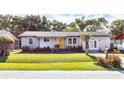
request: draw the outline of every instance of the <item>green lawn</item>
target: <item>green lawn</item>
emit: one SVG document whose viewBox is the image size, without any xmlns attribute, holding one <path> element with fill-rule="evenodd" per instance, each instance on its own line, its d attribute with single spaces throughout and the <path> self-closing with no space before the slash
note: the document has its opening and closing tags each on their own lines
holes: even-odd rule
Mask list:
<svg viewBox="0 0 124 93">
<path fill-rule="evenodd" d="M 4 58 L 4 60 L 8 63 L 54 63 L 57 62 L 55 63 L 63 62 L 67 62 L 65 63 L 70 62 L 87 62 L 92 61 L 94 60 L 90 57 L 84 54 L 11 54 L 8 58 Z"/>
<path fill-rule="evenodd" d="M 76 62 L 66 63 L 60 62 L 62 63 L 1 63 L 0 66 L 0 70 L 106 70 L 102 67 L 94 65 L 94 63 L 92 62 Z"/>
<path fill-rule="evenodd" d="M 94 64 L 94 60 L 92 59 L 93 58 L 84 54 L 12 54 L 8 57 L 0 57 L 0 70 L 104 70 L 106 69 L 100 66 L 98 66 Z"/>
</svg>

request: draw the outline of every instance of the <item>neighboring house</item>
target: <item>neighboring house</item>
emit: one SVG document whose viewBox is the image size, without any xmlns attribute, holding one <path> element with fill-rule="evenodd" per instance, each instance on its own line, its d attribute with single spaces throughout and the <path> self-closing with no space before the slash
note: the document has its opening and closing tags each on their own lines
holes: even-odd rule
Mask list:
<svg viewBox="0 0 124 93">
<path fill-rule="evenodd" d="M 15 43 L 17 39 L 17 38 L 8 31 L 2 30 L 0 30 L 0 50 L 11 50 L 15 49 Z"/>
<path fill-rule="evenodd" d="M 113 40 L 114 46 L 115 47 L 117 47 L 120 51 L 124 51 L 124 33 L 122 33 L 116 36 L 114 42 Z"/>
<path fill-rule="evenodd" d="M 34 31 L 27 31 L 19 35 L 20 39 L 21 37 L 21 47 L 28 46 L 31 48 L 35 49 L 36 48 L 43 48 L 47 47 L 51 48 L 55 48 L 55 45 L 58 44 L 60 49 L 66 49 L 68 47 L 77 47 L 82 46 L 82 49 L 85 50 L 85 45 L 84 40 L 82 43 L 82 39 L 79 37 L 82 35 L 86 33 L 87 32 L 50 32 Z M 110 48 L 110 37 L 107 33 L 103 32 L 90 32 L 91 37 L 89 41 L 89 49 L 92 51 L 100 51 L 98 50 L 104 51 L 106 47 L 109 48 Z"/>
</svg>

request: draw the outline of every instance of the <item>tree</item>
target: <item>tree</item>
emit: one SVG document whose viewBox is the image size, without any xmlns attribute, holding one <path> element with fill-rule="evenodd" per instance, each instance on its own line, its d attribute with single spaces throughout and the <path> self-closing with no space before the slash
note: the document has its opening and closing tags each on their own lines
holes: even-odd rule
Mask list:
<svg viewBox="0 0 124 93">
<path fill-rule="evenodd" d="M 11 33 L 17 37 L 18 37 L 18 35 L 25 31 L 64 31 L 66 27 L 66 24 L 58 21 L 56 20 L 48 20 L 46 16 L 41 17 L 40 15 L 28 15 L 21 17 L 23 16 L 18 16 L 4 15 L 0 15 L 0 30 L 3 29 L 10 31 Z"/>
<path fill-rule="evenodd" d="M 51 31 L 64 31 L 65 27 L 66 29 L 66 24 L 61 22 L 59 22 L 55 20 L 54 19 L 51 23 L 50 28 Z"/>
<path fill-rule="evenodd" d="M 17 16 L 13 16 L 10 21 L 9 28 L 10 32 L 17 37 L 18 37 L 19 33 L 20 35 L 24 30 L 25 32 L 24 26 L 23 17 Z"/>
<path fill-rule="evenodd" d="M 118 35 L 119 34 L 124 32 L 124 20 L 120 19 L 116 20 L 111 23 L 110 30 L 113 37 Z"/>
<path fill-rule="evenodd" d="M 91 36 L 89 33 L 85 33 L 81 35 L 80 38 L 83 39 L 81 40 L 85 42 L 85 52 L 88 56 L 89 52 L 89 40 Z"/>
<path fill-rule="evenodd" d="M 73 32 L 78 31 L 78 29 L 75 24 L 75 22 L 71 22 L 73 23 L 68 24 L 65 29 L 65 31 L 69 32 Z"/>
<path fill-rule="evenodd" d="M 105 18 L 101 17 L 102 18 L 90 19 L 86 20 L 85 22 L 86 28 L 85 26 L 85 31 L 90 32 L 97 32 L 95 31 L 100 30 L 104 29 L 105 26 L 107 29 L 108 25 L 107 26 L 108 22 Z"/>
<path fill-rule="evenodd" d="M 79 31 L 83 31 L 86 26 L 84 18 L 86 18 L 84 16 L 80 19 L 75 19 L 75 23 L 76 27 Z"/>
<path fill-rule="evenodd" d="M 82 19 L 77 18 L 79 19 L 75 19 L 75 21 L 70 23 L 71 24 L 67 25 L 66 30 L 69 31 L 80 31 L 84 32 L 82 31 L 91 32 L 96 32 L 97 30 L 104 29 L 103 26 L 107 27 L 109 26 L 107 26 L 108 22 L 105 18 L 102 18 L 104 17 L 93 19 L 85 19 L 85 17 L 80 18 Z"/>
<path fill-rule="evenodd" d="M 10 26 L 10 22 L 12 18 L 12 16 L 8 15 L 2 16 L 4 15 L 0 15 L 0 29 L 3 29 L 8 30 L 9 26 Z"/>
</svg>

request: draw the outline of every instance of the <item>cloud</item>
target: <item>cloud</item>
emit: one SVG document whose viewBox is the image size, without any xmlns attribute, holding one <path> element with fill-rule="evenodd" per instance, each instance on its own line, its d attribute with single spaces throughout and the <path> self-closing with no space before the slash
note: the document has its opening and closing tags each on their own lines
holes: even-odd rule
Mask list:
<svg viewBox="0 0 124 93">
<path fill-rule="evenodd" d="M 48 19 L 53 20 L 62 21 L 60 22 L 68 23 L 73 22 L 76 18 L 80 18 L 84 15 L 80 15 L 66 14 L 53 14 L 51 15 L 47 15 Z"/>
<path fill-rule="evenodd" d="M 72 22 L 77 18 L 83 18 L 81 17 L 85 16 L 85 19 L 89 19 L 96 18 L 105 17 L 109 22 L 110 23 L 114 20 L 120 19 L 124 19 L 124 14 L 50 14 L 52 15 L 47 15 L 48 19 L 53 20 L 62 21 L 60 22 L 68 23 Z"/>
</svg>

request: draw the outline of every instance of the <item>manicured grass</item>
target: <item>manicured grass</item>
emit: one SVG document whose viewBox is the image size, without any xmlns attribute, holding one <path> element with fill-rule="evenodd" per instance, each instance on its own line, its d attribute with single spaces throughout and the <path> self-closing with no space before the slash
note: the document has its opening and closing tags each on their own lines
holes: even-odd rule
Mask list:
<svg viewBox="0 0 124 93">
<path fill-rule="evenodd" d="M 0 63 L 0 70 L 106 70 L 106 69 L 100 66 L 95 65 L 93 62 L 75 62 L 67 63 L 69 62 L 65 63 L 62 62 L 58 63 Z"/>
<path fill-rule="evenodd" d="M 0 57 L 0 70 L 104 70 L 106 69 L 102 67 L 94 64 L 93 56 L 88 56 L 84 54 L 11 54 L 10 56 L 6 57 Z"/>
<path fill-rule="evenodd" d="M 57 62 L 55 63 L 64 62 L 87 62 L 92 61 L 94 60 L 90 57 L 84 54 L 11 54 L 8 58 L 4 58 L 4 61 L 8 63 L 54 63 Z"/>
</svg>

